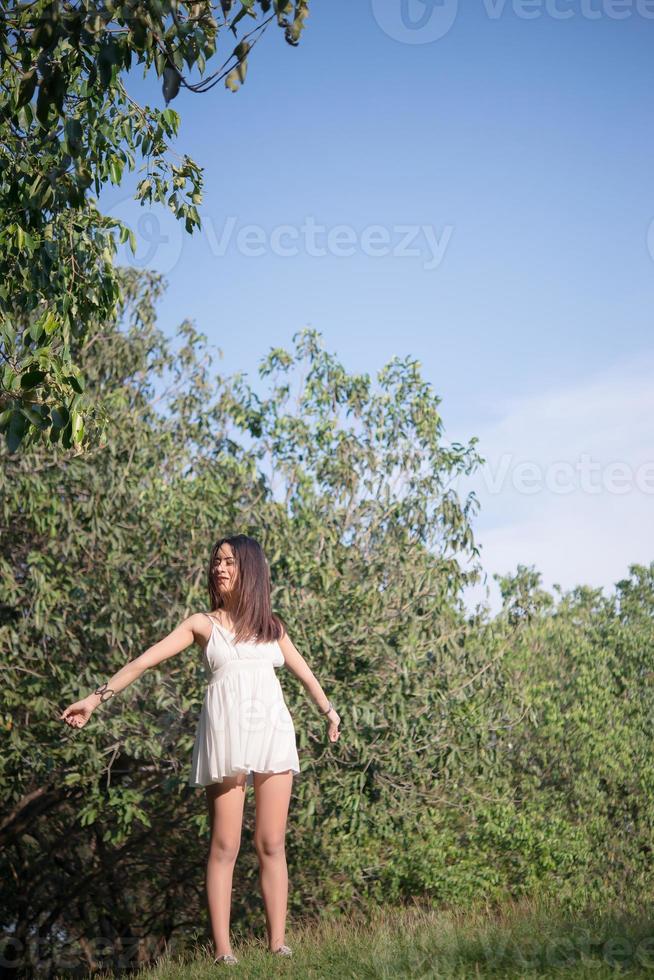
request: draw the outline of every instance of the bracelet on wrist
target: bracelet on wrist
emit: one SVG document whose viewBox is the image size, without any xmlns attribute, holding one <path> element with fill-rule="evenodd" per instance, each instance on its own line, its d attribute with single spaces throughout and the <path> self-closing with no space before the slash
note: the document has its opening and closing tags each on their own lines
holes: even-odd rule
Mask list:
<svg viewBox="0 0 654 980">
<path fill-rule="evenodd" d="M 328 707 L 324 710 L 321 709 L 321 713 L 327 715 L 334 707 L 331 701 L 328 702 Z"/>
<path fill-rule="evenodd" d="M 100 702 L 102 703 L 107 700 L 111 698 L 116 692 L 112 689 L 108 687 L 108 682 L 106 682 L 98 688 L 92 693 L 100 697 Z"/>
</svg>

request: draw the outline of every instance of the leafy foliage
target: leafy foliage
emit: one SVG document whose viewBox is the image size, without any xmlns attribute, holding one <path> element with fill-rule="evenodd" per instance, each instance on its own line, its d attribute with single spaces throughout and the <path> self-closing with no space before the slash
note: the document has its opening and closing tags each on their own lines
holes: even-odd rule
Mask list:
<svg viewBox="0 0 654 980">
<path fill-rule="evenodd" d="M 143 161 L 135 198 L 143 204 L 159 202 L 169 208 L 191 234 L 200 224 L 203 178 L 201 169 L 189 156 L 176 154 L 169 145 L 178 133 L 180 118 L 175 109 L 141 106 L 127 93 L 126 77 L 137 65 L 160 76 L 166 106 L 184 88 L 203 93 L 221 80 L 234 92 L 244 79 L 250 51 L 270 22 L 277 21 L 290 45 L 297 44 L 308 10 L 307 0 L 243 0 L 239 3 L 183 2 L 176 0 L 132 0 L 62 4 L 46 0 L 5 6 L 0 15 L 0 319 L 0 428 L 10 452 L 36 441 L 60 442 L 63 447 L 88 447 L 101 443 L 110 419 L 98 411 L 86 393 L 84 376 L 71 354 L 74 344 L 118 314 L 118 282 L 113 262 L 117 246 L 116 235 L 135 250 L 134 234 L 123 221 L 100 214 L 96 196 L 106 184 L 120 185 L 125 171 L 133 171 Z M 208 75 L 205 70 L 216 55 L 220 31 L 238 41 L 224 64 Z M 194 69 L 201 78 L 195 83 L 184 75 Z M 246 22 L 254 26 L 238 40 L 238 33 Z"/>
<path fill-rule="evenodd" d="M 104 444 L 86 453 L 35 444 L 22 454 L 4 453 L 0 492 L 0 640 L 4 653 L 0 722 L 4 726 L 0 786 L 7 808 L 1 823 L 3 895 L 0 912 L 19 943 L 46 936 L 54 948 L 82 935 L 82 965 L 96 963 L 92 939 L 104 935 L 118 956 L 136 937 L 152 956 L 168 941 L 191 942 L 206 924 L 204 897 L 207 821 L 203 793 L 187 786 L 191 748 L 205 683 L 200 652 L 191 647 L 100 707 L 78 733 L 57 720 L 63 706 L 85 694 L 195 611 L 206 609 L 205 570 L 211 543 L 220 534 L 241 530 L 259 538 L 271 563 L 275 607 L 342 717 L 341 740 L 329 744 L 321 717 L 289 674 L 280 676 L 297 730 L 302 773 L 295 782 L 287 842 L 292 916 L 334 916 L 343 911 L 418 899 L 446 905 L 500 900 L 508 894 L 556 895 L 572 906 L 616 895 L 623 907 L 650 890 L 654 773 L 651 760 L 654 567 L 634 566 L 611 599 L 583 587 L 553 601 L 530 568 L 502 578 L 505 606 L 498 618 L 466 614 L 459 593 L 478 573 L 471 523 L 477 501 L 454 494 L 452 482 L 479 464 L 475 445 L 444 444 L 438 400 L 411 358 L 393 360 L 375 377 L 349 373 L 310 330 L 295 335 L 292 350 L 274 349 L 262 360 L 258 383 L 215 373 L 206 339 L 187 321 L 170 341 L 156 329 L 154 309 L 163 287 L 161 277 L 122 270 L 119 322 L 80 342 L 75 352 L 95 402 L 115 420 Z M 249 806 L 235 880 L 233 920 L 237 930 L 262 921 L 252 836 L 254 814 Z"/>
</svg>

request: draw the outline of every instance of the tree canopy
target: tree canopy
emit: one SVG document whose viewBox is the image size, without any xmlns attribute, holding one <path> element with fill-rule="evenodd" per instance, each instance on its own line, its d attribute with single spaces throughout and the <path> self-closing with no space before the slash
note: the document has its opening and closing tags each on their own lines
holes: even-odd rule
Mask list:
<svg viewBox="0 0 654 980">
<path fill-rule="evenodd" d="M 308 13 L 308 0 L 224 0 L 220 3 L 149 0 L 56 2 L 36 0 L 3 5 L 0 17 L 0 425 L 10 451 L 36 440 L 88 448 L 102 440 L 111 419 L 88 396 L 84 375 L 72 353 L 74 343 L 115 317 L 119 307 L 118 282 L 114 261 L 118 242 L 135 241 L 127 224 L 100 213 L 97 198 L 104 184 L 120 185 L 124 174 L 141 164 L 135 200 L 167 206 L 190 234 L 199 227 L 204 172 L 187 154 L 180 156 L 170 147 L 181 123 L 179 114 L 168 105 L 182 89 L 203 94 L 221 81 L 233 92 L 243 83 L 252 49 L 271 23 L 278 25 L 289 45 L 297 45 Z M 128 75 L 138 67 L 161 78 L 163 108 L 141 106 L 128 92 Z M 219 42 L 223 36 L 230 48 L 217 66 Z"/>
</svg>

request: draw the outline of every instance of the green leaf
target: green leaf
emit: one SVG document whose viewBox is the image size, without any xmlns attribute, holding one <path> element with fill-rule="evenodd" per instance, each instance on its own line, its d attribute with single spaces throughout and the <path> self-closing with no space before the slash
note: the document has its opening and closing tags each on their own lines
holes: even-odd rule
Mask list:
<svg viewBox="0 0 654 980">
<path fill-rule="evenodd" d="M 54 22 L 50 12 L 45 4 L 45 9 L 42 16 L 37 23 L 32 33 L 31 40 L 31 46 L 35 49 L 46 48 L 50 46 L 54 39 Z"/>
<path fill-rule="evenodd" d="M 179 114 L 174 110 L 170 108 L 166 108 L 161 114 L 162 119 L 166 121 L 173 133 L 177 133 L 179 128 L 180 118 Z"/>
<path fill-rule="evenodd" d="M 163 75 L 163 83 L 162 88 L 163 94 L 166 104 L 173 100 L 178 94 L 181 82 L 181 76 L 177 68 L 168 64 L 164 70 Z"/>
<path fill-rule="evenodd" d="M 15 409 L 11 411 L 11 415 L 6 433 L 6 441 L 9 452 L 12 453 L 16 451 L 29 427 L 29 422 L 20 410 Z"/>
<path fill-rule="evenodd" d="M 105 37 L 97 59 L 98 69 L 101 85 L 106 89 L 110 84 L 112 77 L 113 67 L 117 60 L 117 53 L 114 39 Z"/>
<path fill-rule="evenodd" d="M 177 46 L 173 52 L 173 60 L 175 65 L 179 72 L 183 69 L 184 63 L 184 54 L 183 50 L 181 46 Z"/>
<path fill-rule="evenodd" d="M 43 337 L 45 337 L 45 331 L 44 331 L 40 320 L 38 320 L 31 324 L 28 332 L 30 337 L 33 339 L 35 343 L 40 344 Z"/>
<path fill-rule="evenodd" d="M 59 322 L 52 311 L 48 311 L 42 322 L 42 326 L 47 336 L 51 336 L 56 331 L 60 325 Z"/>
<path fill-rule="evenodd" d="M 53 408 L 51 413 L 53 426 L 57 429 L 62 429 L 70 422 L 70 415 L 68 409 L 65 404 L 61 404 Z"/>
<path fill-rule="evenodd" d="M 80 121 L 76 118 L 71 118 L 66 120 L 65 126 L 66 144 L 71 155 L 75 157 L 79 156 L 83 145 L 83 135 Z"/>
<path fill-rule="evenodd" d="M 61 432 L 61 441 L 64 448 L 70 448 L 71 444 L 72 427 L 72 423 L 70 420 Z"/>
<path fill-rule="evenodd" d="M 47 377 L 47 372 L 35 369 L 26 372 L 21 377 L 21 388 L 25 390 L 33 388 L 37 386 Z"/>
<path fill-rule="evenodd" d="M 84 388 L 84 384 L 82 379 L 76 376 L 72 375 L 68 375 L 63 379 L 79 394 L 83 393 Z"/>
<path fill-rule="evenodd" d="M 22 405 L 19 409 L 31 423 L 36 427 L 42 430 L 48 427 L 50 423 L 41 410 L 42 406 Z"/>
<path fill-rule="evenodd" d="M 9 391 L 11 391 L 20 386 L 16 384 L 18 375 L 12 365 L 8 363 L 4 366 L 2 378 L 4 387 Z"/>
<path fill-rule="evenodd" d="M 124 165 L 124 163 L 118 156 L 112 156 L 109 165 L 109 171 L 112 183 L 118 186 L 121 182 Z"/>
<path fill-rule="evenodd" d="M 82 416 L 78 413 L 74 413 L 72 417 L 72 437 L 73 441 L 76 445 L 80 445 L 83 439 L 84 431 L 84 422 Z"/>
<path fill-rule="evenodd" d="M 17 103 L 17 108 L 22 107 L 31 100 L 35 91 L 37 83 L 37 74 L 36 69 L 34 69 L 22 77 L 19 89 Z"/>
</svg>

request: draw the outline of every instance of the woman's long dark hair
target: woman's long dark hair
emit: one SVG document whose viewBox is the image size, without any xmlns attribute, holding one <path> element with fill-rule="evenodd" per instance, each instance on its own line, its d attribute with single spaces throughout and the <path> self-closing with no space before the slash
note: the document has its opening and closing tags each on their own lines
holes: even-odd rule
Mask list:
<svg viewBox="0 0 654 980">
<path fill-rule="evenodd" d="M 281 639 L 285 630 L 281 618 L 272 612 L 270 575 L 268 563 L 262 548 L 256 540 L 243 534 L 219 538 L 212 547 L 208 572 L 208 588 L 212 611 L 225 607 L 217 582 L 218 571 L 215 566 L 219 550 L 223 544 L 229 544 L 233 550 L 236 570 L 234 584 L 233 605 L 230 596 L 230 612 L 234 627 L 234 637 L 236 641 L 270 642 Z"/>
</svg>

